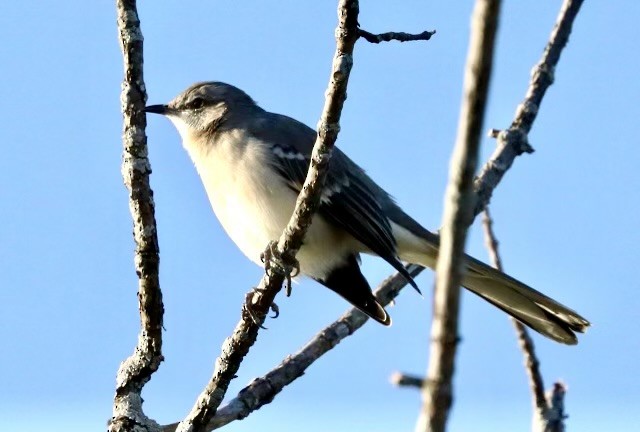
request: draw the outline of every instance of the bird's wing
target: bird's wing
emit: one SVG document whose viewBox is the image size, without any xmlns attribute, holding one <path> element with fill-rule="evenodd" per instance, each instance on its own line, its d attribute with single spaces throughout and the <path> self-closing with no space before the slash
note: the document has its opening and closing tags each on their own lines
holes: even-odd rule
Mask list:
<svg viewBox="0 0 640 432">
<path fill-rule="evenodd" d="M 344 229 L 374 253 L 384 259 L 398 271 L 417 289 L 413 280 L 397 257 L 395 240 L 389 220 L 383 209 L 393 202 L 388 194 L 373 182 L 366 173 L 338 149 L 334 148 L 318 212 L 327 220 Z M 253 135 L 260 140 L 271 144 L 274 156 L 272 160 L 277 171 L 285 179 L 292 190 L 299 194 L 305 180 L 310 161 L 312 148 L 316 138 L 316 132 L 302 123 L 285 116 L 270 113 L 266 113 L 251 129 Z"/>
</svg>

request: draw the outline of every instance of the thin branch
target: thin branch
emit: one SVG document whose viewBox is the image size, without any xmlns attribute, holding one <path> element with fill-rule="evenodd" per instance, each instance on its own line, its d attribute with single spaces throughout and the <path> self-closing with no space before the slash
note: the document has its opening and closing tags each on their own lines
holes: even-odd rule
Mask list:
<svg viewBox="0 0 640 432">
<path fill-rule="evenodd" d="M 545 422 L 544 420 L 548 406 L 544 391 L 543 379 L 539 367 L 539 362 L 535 353 L 535 349 L 533 341 L 524 325 L 516 319 L 511 318 L 518 337 L 518 341 L 524 357 L 526 370 L 532 395 L 534 410 L 534 419 L 539 419 L 535 421 Z M 498 250 L 498 243 L 493 230 L 493 222 L 488 207 L 486 207 L 483 214 L 482 224 L 485 236 L 485 244 L 490 255 L 493 266 L 503 272 L 502 262 Z"/>
<path fill-rule="evenodd" d="M 422 389 L 426 384 L 424 378 L 414 375 L 396 372 L 391 375 L 390 380 L 391 383 L 399 387 L 406 387 Z"/>
<path fill-rule="evenodd" d="M 336 321 L 322 330 L 299 351 L 283 360 L 281 364 L 262 377 L 257 379 L 240 391 L 236 397 L 219 410 L 205 430 L 209 431 L 221 427 L 233 421 L 245 418 L 252 412 L 271 402 L 278 393 L 286 386 L 304 374 L 305 370 L 314 362 L 364 325 L 370 319 L 357 309 L 352 308 Z M 377 300 L 384 306 L 388 305 L 399 293 L 406 284 L 406 279 L 400 273 L 395 273 L 384 281 L 374 293 Z M 411 264 L 405 267 L 412 277 L 417 276 L 424 268 Z M 178 424 L 174 423 L 163 427 L 163 432 L 173 432 Z"/>
<path fill-rule="evenodd" d="M 358 37 L 357 24 L 359 5 L 357 0 L 340 0 L 338 7 L 339 22 L 336 31 L 337 46 L 333 62 L 333 66 L 322 115 L 318 125 L 318 135 L 313 149 L 310 168 L 292 217 L 276 245 L 270 245 L 265 252 L 266 258 L 265 274 L 257 288 L 248 294 L 243 308 L 242 317 L 231 336 L 225 340 L 220 357 L 217 360 L 212 378 L 198 398 L 190 413 L 180 424 L 177 430 L 184 432 L 203 431 L 214 416 L 226 393 L 229 383 L 235 376 L 241 362 L 255 341 L 260 327 L 277 294 L 295 262 L 295 255 L 301 246 L 306 231 L 319 204 L 332 150 L 338 134 L 340 114 L 345 100 L 348 80 L 353 61 L 352 56 L 354 44 Z"/>
<path fill-rule="evenodd" d="M 435 31 L 427 31 L 417 34 L 412 34 L 401 32 L 389 32 L 378 34 L 371 33 L 362 29 L 358 29 L 358 36 L 371 43 L 378 44 L 382 42 L 388 42 L 394 40 L 402 42 L 425 40 L 430 40 L 432 36 L 437 32 Z"/>
<path fill-rule="evenodd" d="M 123 147 L 122 175 L 129 194 L 129 206 L 133 221 L 133 234 L 135 242 L 135 268 L 139 279 L 138 294 L 141 328 L 135 352 L 121 364 L 116 379 L 117 383 L 112 418 L 108 426 L 110 432 L 139 430 L 152 431 L 159 430 L 159 425 L 144 415 L 142 408 L 141 390 L 158 368 L 163 359 L 161 351 L 162 341 L 163 306 L 158 274 L 159 264 L 159 251 L 154 210 L 153 193 L 149 185 L 150 164 L 148 158 L 145 130 L 146 120 L 144 109 L 147 98 L 143 78 L 143 41 L 135 0 L 118 0 L 116 4 L 119 38 L 124 60 L 124 78 L 122 86 L 121 100 L 123 116 Z"/>
<path fill-rule="evenodd" d="M 489 203 L 493 189 L 500 181 L 513 162 L 516 157 L 524 153 L 532 153 L 533 149 L 528 142 L 528 134 L 539 111 L 542 100 L 547 90 L 554 80 L 556 67 L 563 49 L 566 45 L 575 19 L 584 0 L 565 0 L 558 15 L 555 25 L 541 59 L 537 65 L 533 68 L 531 80 L 523 102 L 517 107 L 514 120 L 508 129 L 497 134 L 498 142 L 495 151 L 475 181 L 475 187 L 478 197 L 474 212 L 477 214 Z"/>
<path fill-rule="evenodd" d="M 436 267 L 436 280 L 429 360 L 426 383 L 423 389 L 423 405 L 416 426 L 416 431 L 444 431 L 450 408 L 453 400 L 452 381 L 458 337 L 458 325 L 460 286 L 463 275 L 464 249 L 468 227 L 473 220 L 473 209 L 475 202 L 473 179 L 476 171 L 484 116 L 492 68 L 495 37 L 497 30 L 500 7 L 500 0 L 478 0 L 474 8 L 464 84 L 464 96 L 461 108 L 457 137 L 451 161 L 449 180 L 446 193 L 438 261 Z"/>
</svg>

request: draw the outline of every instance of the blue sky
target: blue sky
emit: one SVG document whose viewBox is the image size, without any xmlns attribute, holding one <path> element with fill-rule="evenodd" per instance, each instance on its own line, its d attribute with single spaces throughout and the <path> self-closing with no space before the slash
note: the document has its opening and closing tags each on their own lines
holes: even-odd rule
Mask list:
<svg viewBox="0 0 640 432">
<path fill-rule="evenodd" d="M 119 91 L 122 73 L 113 2 L 7 2 L 0 17 L 2 69 L 0 188 L 0 430 L 99 431 L 109 420 L 117 366 L 134 348 L 138 327 L 131 219 L 120 174 L 121 142 Z M 639 116 L 638 1 L 586 2 L 530 137 L 536 153 L 519 158 L 494 195 L 492 210 L 507 272 L 583 313 L 594 325 L 576 347 L 565 347 L 534 335 L 547 385 L 560 378 L 568 384 L 567 410 L 572 431 L 627 430 L 637 424 L 640 393 L 638 325 L 639 199 L 637 123 Z M 358 42 L 338 145 L 384 186 L 411 215 L 433 230 L 440 222 L 449 157 L 455 134 L 472 2 L 362 2 L 360 24 L 370 32 L 438 30 L 431 42 L 375 45 Z M 145 43 L 145 75 L 150 103 L 164 103 L 196 80 L 222 80 L 243 88 L 266 109 L 287 114 L 313 126 L 319 118 L 334 49 L 335 3 L 286 1 L 144 2 L 140 10 Z M 163 424 L 183 418 L 211 373 L 220 345 L 237 321 L 245 292 L 260 279 L 261 269 L 246 260 L 225 235 L 211 211 L 200 182 L 171 124 L 160 117 L 149 118 L 148 133 L 161 253 L 161 278 L 165 301 L 165 361 L 144 392 L 146 413 Z M 311 367 L 304 376 L 282 392 L 274 402 L 226 430 L 311 431 L 364 429 L 369 431 L 412 430 L 421 403 L 417 391 L 393 389 L 387 379 L 394 370 L 422 374 L 426 369 L 433 273 L 426 272 L 418 278 L 424 300 L 408 289 L 389 310 L 395 322 L 390 329 L 371 323 Z M 531 416 L 530 396 L 513 332 L 505 315 L 466 292 L 462 299 L 461 343 L 457 361 L 451 431 L 528 431 Z M 550 32 L 560 1 L 505 3 L 485 129 L 507 127 Z M 311 281 L 295 285 L 292 298 L 280 297 L 281 318 L 269 321 L 231 386 L 230 397 L 256 376 L 264 374 L 348 308 L 342 299 Z M 381 260 L 364 259 L 364 271 L 373 286 L 393 270 Z M 469 237 L 469 252 L 486 261 L 478 223 Z M 494 140 L 483 139 L 483 161 L 493 151 Z"/>
</svg>

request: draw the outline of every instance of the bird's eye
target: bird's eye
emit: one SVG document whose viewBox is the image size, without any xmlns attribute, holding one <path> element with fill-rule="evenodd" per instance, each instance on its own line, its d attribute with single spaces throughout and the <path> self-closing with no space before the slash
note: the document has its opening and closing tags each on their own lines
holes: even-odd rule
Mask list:
<svg viewBox="0 0 640 432">
<path fill-rule="evenodd" d="M 198 109 L 202 108 L 205 104 L 205 103 L 204 99 L 197 97 L 199 98 L 195 98 L 188 104 L 189 108 L 194 109 Z"/>
</svg>

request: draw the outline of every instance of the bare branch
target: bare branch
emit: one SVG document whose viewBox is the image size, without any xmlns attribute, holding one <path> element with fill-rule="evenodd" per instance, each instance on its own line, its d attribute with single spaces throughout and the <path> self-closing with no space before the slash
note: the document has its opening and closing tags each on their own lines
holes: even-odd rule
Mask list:
<svg viewBox="0 0 640 432">
<path fill-rule="evenodd" d="M 535 349 L 533 341 L 524 325 L 512 317 L 511 319 L 517 334 L 519 344 L 523 353 L 525 363 L 525 367 L 529 380 L 529 384 L 531 389 L 534 409 L 534 420 L 542 424 L 546 415 L 547 407 L 547 401 L 544 392 L 543 378 L 539 369 L 539 362 L 535 353 Z M 491 258 L 492 263 L 498 270 L 503 271 L 502 262 L 498 250 L 498 242 L 493 231 L 493 221 L 490 215 L 489 209 L 487 206 L 484 211 L 482 220 L 485 237 L 485 244 Z"/>
<path fill-rule="evenodd" d="M 371 33 L 362 29 L 358 29 L 358 36 L 363 38 L 370 43 L 378 44 L 382 42 L 388 42 L 394 40 L 402 42 L 425 40 L 430 40 L 432 36 L 437 32 L 435 31 L 427 31 L 417 34 L 412 34 L 401 32 L 389 32 L 378 34 Z"/>
<path fill-rule="evenodd" d="M 453 397 L 452 384 L 455 356 L 458 340 L 458 324 L 460 285 L 463 274 L 464 251 L 467 229 L 473 220 L 473 209 L 475 202 L 473 187 L 473 178 L 476 171 L 485 109 L 492 67 L 494 43 L 497 30 L 500 7 L 500 0 L 478 0 L 474 8 L 464 84 L 464 96 L 461 109 L 457 137 L 451 161 L 449 180 L 446 193 L 439 253 L 436 268 L 436 280 L 429 360 L 426 382 L 423 388 L 423 405 L 416 427 L 416 431 L 444 431 Z"/>
<path fill-rule="evenodd" d="M 229 383 L 235 376 L 241 362 L 257 338 L 258 331 L 276 295 L 295 264 L 295 255 L 301 246 L 306 231 L 319 204 L 332 150 L 338 134 L 340 114 L 345 100 L 348 80 L 353 61 L 352 56 L 354 44 L 358 37 L 357 24 L 359 5 L 357 0 L 340 0 L 338 7 L 339 22 L 336 31 L 337 46 L 333 62 L 333 67 L 322 115 L 318 125 L 318 135 L 313 149 L 310 167 L 292 217 L 276 245 L 270 245 L 265 252 L 267 256 L 264 276 L 257 288 L 248 294 L 243 308 L 242 317 L 231 336 L 225 340 L 212 377 L 189 414 L 177 428 L 182 432 L 190 432 L 203 431 L 214 416 L 227 390 Z"/>
<path fill-rule="evenodd" d="M 158 274 L 159 262 L 159 253 L 152 191 L 149 184 L 150 164 L 148 158 L 145 130 L 146 120 L 144 109 L 147 96 L 143 80 L 143 41 L 135 0 L 118 0 L 116 4 L 119 38 L 124 60 L 124 78 L 122 86 L 121 100 L 123 116 L 123 150 L 122 175 L 129 194 L 129 206 L 133 221 L 133 234 L 135 242 L 135 268 L 139 279 L 138 294 L 141 328 L 135 352 L 121 364 L 116 378 L 117 384 L 112 418 L 109 424 L 109 432 L 138 430 L 153 431 L 159 430 L 159 425 L 145 416 L 142 410 L 141 390 L 158 368 L 163 359 L 161 351 L 162 341 L 163 306 Z"/>
<path fill-rule="evenodd" d="M 391 375 L 390 380 L 391 383 L 399 387 L 408 387 L 422 389 L 426 384 L 424 378 L 419 376 L 406 374 L 400 372 L 396 372 Z"/>
<path fill-rule="evenodd" d="M 283 362 L 264 376 L 256 379 L 250 384 L 239 392 L 238 396 L 220 409 L 207 427 L 208 431 L 221 427 L 233 421 L 245 418 L 252 412 L 271 402 L 274 398 L 284 387 L 303 375 L 306 369 L 316 360 L 339 344 L 344 339 L 352 334 L 366 323 L 369 318 L 357 309 L 352 308 L 336 321 L 322 330 L 299 351 L 283 360 Z M 399 273 L 395 273 L 380 284 L 379 288 L 374 292 L 376 299 L 384 306 L 388 305 L 399 293 L 406 284 L 406 278 Z M 424 268 L 411 264 L 405 267 L 412 277 L 417 276 Z M 178 424 L 174 423 L 163 427 L 163 432 L 173 432 Z"/>
<path fill-rule="evenodd" d="M 498 144 L 488 163 L 483 168 L 475 182 L 475 187 L 478 197 L 474 213 L 478 214 L 490 202 L 492 191 L 510 167 L 516 157 L 524 153 L 532 153 L 533 149 L 528 142 L 528 134 L 539 111 L 542 100 L 547 90 L 554 80 L 556 67 L 563 49 L 566 45 L 575 19 L 584 0 L 565 0 L 562 6 L 542 57 L 538 64 L 533 68 L 531 80 L 523 102 L 517 107 L 514 120 L 508 129 L 497 134 Z"/>
</svg>

